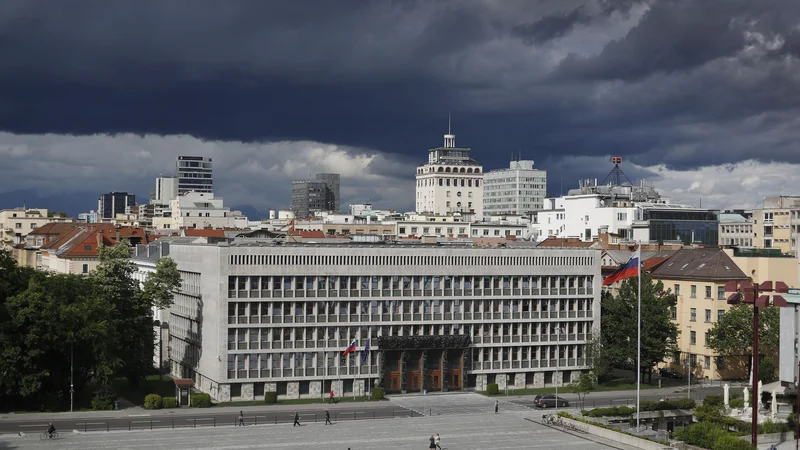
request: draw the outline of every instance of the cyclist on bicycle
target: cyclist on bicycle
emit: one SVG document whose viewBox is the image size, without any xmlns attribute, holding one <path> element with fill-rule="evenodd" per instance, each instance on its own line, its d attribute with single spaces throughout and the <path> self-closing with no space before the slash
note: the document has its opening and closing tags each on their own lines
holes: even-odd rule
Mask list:
<svg viewBox="0 0 800 450">
<path fill-rule="evenodd" d="M 47 430 L 48 437 L 52 438 L 54 432 L 55 434 L 56 430 L 56 429 L 52 422 L 51 422 L 48 427 Z"/>
</svg>

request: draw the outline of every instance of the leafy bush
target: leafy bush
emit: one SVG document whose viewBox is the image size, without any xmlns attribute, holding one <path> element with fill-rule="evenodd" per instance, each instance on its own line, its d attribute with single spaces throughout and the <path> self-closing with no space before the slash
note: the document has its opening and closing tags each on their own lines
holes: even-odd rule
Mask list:
<svg viewBox="0 0 800 450">
<path fill-rule="evenodd" d="M 766 421 L 758 425 L 758 434 L 781 433 L 786 432 L 790 429 L 785 422 L 773 422 L 770 420 L 766 420 Z"/>
<path fill-rule="evenodd" d="M 664 410 L 687 409 L 694 409 L 696 405 L 695 400 L 688 398 L 680 398 L 664 401 L 644 401 L 640 403 L 642 411 L 655 411 Z"/>
<path fill-rule="evenodd" d="M 384 388 L 380 387 L 374 387 L 372 391 L 372 399 L 375 400 L 383 400 L 385 397 L 385 392 Z"/>
<path fill-rule="evenodd" d="M 744 406 L 744 399 L 740 398 L 732 398 L 734 399 L 730 399 L 729 406 L 732 408 L 743 408 Z"/>
<path fill-rule="evenodd" d="M 486 385 L 488 386 L 486 391 L 487 395 L 499 395 L 499 388 L 498 384 L 494 383 L 490 383 Z"/>
<path fill-rule="evenodd" d="M 116 394 L 110 386 L 106 385 L 102 385 L 96 390 L 91 402 L 91 406 L 93 410 L 114 410 L 114 402 L 116 399 Z"/>
<path fill-rule="evenodd" d="M 155 394 L 149 394 L 145 397 L 144 406 L 145 409 L 161 409 L 163 404 L 161 395 Z"/>
<path fill-rule="evenodd" d="M 720 438 L 727 436 L 731 436 L 727 432 L 712 422 L 701 422 L 676 430 L 674 434 L 675 439 L 683 441 L 688 444 L 711 449 Z"/>
<path fill-rule="evenodd" d="M 748 441 L 744 440 L 732 435 L 725 435 L 716 440 L 712 447 L 711 446 L 712 450 L 753 450 L 754 448 Z"/>
<path fill-rule="evenodd" d="M 191 394 L 190 401 L 191 399 L 191 406 L 202 408 L 207 408 L 212 406 L 212 402 L 209 394 L 203 393 L 198 393 L 196 394 Z"/>
<path fill-rule="evenodd" d="M 587 411 L 581 412 L 585 416 L 592 417 L 615 416 L 624 416 L 631 415 L 635 412 L 635 408 L 631 408 L 626 406 L 613 406 L 615 407 L 598 408 Z"/>
<path fill-rule="evenodd" d="M 696 417 L 698 422 L 707 421 L 721 421 L 725 417 L 722 412 L 722 406 L 718 405 L 709 405 L 705 404 L 700 406 L 699 406 L 694 409 L 694 416 Z"/>
<path fill-rule="evenodd" d="M 763 384 L 767 384 L 776 380 L 775 374 L 776 370 L 775 364 L 769 358 L 764 358 L 759 364 L 759 379 Z"/>
<path fill-rule="evenodd" d="M 164 409 L 171 408 L 177 408 L 178 406 L 177 399 L 174 397 L 163 397 L 162 401 L 162 405 Z"/>
<path fill-rule="evenodd" d="M 703 405 L 710 406 L 720 406 L 724 405 L 724 394 L 710 394 L 705 397 L 703 401 Z"/>
<path fill-rule="evenodd" d="M 277 403 L 277 392 L 266 392 L 265 391 L 264 398 L 265 403 L 269 404 L 273 404 Z"/>
</svg>

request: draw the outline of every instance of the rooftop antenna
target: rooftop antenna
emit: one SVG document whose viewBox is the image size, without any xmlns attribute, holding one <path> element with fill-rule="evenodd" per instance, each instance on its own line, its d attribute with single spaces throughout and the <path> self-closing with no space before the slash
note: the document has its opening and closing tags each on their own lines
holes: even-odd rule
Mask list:
<svg viewBox="0 0 800 450">
<path fill-rule="evenodd" d="M 624 177 L 630 185 L 634 185 L 624 173 L 620 167 L 622 161 L 622 157 L 612 157 L 611 161 L 614 165 L 614 167 L 601 184 L 605 184 L 607 180 L 611 177 L 612 185 L 618 186 L 622 186 L 622 177 Z"/>
<path fill-rule="evenodd" d="M 451 131 L 451 112 L 449 109 L 448 114 L 448 134 L 452 134 Z"/>
</svg>

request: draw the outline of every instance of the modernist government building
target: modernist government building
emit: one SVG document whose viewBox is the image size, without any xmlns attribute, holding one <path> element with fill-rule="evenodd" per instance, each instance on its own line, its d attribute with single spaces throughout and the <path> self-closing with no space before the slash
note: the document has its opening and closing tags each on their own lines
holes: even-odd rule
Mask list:
<svg viewBox="0 0 800 450">
<path fill-rule="evenodd" d="M 324 239 L 325 243 L 291 243 L 278 239 L 235 238 L 212 242 L 194 238 L 173 238 L 138 247 L 134 259 L 141 271 L 151 270 L 158 258 L 168 256 L 175 260 L 183 280 L 172 307 L 160 316 L 169 327 L 169 345 L 161 357 L 175 377 L 194 379 L 195 388 L 208 393 L 217 401 L 261 399 L 265 391 L 277 391 L 279 398 L 316 397 L 333 390 L 338 395 L 361 395 L 377 384 L 390 393 L 471 389 L 484 390 L 487 383 L 520 387 L 537 387 L 568 383 L 590 367 L 586 346 L 600 325 L 600 250 L 564 248 L 539 248 L 510 242 L 506 247 L 479 247 L 469 242 L 423 243 L 384 242 L 377 237 L 352 237 L 375 242 L 357 242 L 345 239 Z M 341 353 L 355 340 L 356 350 L 342 359 Z"/>
</svg>

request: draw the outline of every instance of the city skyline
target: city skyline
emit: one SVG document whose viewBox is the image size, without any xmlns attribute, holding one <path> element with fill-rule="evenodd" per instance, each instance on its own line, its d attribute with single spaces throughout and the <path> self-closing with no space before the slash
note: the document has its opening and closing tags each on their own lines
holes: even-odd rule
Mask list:
<svg viewBox="0 0 800 450">
<path fill-rule="evenodd" d="M 144 1 L 128 7 L 92 1 L 93 8 L 74 9 L 31 2 L 3 2 L 0 37 L 13 44 L 0 51 L 7 66 L 0 89 L 6 104 L 0 115 L 1 194 L 22 190 L 40 190 L 42 197 L 117 190 L 146 195 L 154 176 L 171 171 L 168 162 L 181 153 L 215 158 L 215 190 L 235 207 L 247 204 L 260 211 L 289 208 L 287 181 L 326 171 L 343 175 L 342 203 L 370 201 L 382 207 L 413 210 L 413 171 L 446 130 L 448 112 L 452 112 L 452 130 L 487 170 L 506 167 L 510 156 L 520 154 L 548 172 L 548 196 L 573 187 L 579 179 L 606 176 L 602 169 L 610 156 L 622 156 L 630 179 L 647 178 L 657 183 L 674 201 L 718 208 L 754 207 L 763 196 L 786 194 L 781 187 L 797 180 L 800 130 L 795 124 L 800 102 L 798 75 L 791 68 L 798 56 L 797 10 L 782 2 L 730 1 L 715 7 L 677 2 L 601 1 L 501 2 L 484 1 L 345 3 L 312 7 L 300 1 L 271 10 L 269 5 L 211 4 L 188 11 Z M 275 36 L 299 27 L 315 30 L 289 42 Z M 107 27 L 90 26 L 97 14 L 106 18 Z M 133 17 L 153 18 L 146 25 L 130 22 Z M 738 192 L 743 182 L 748 190 L 743 198 Z"/>
</svg>

